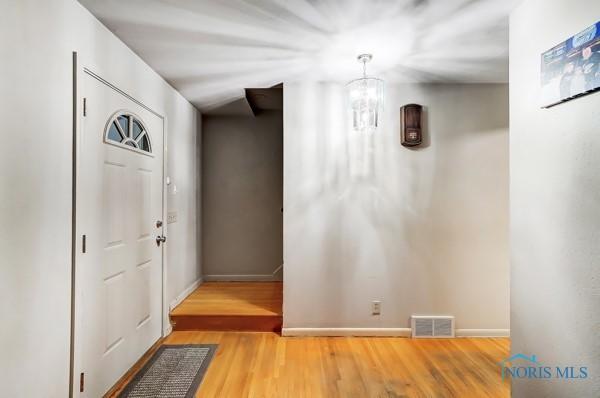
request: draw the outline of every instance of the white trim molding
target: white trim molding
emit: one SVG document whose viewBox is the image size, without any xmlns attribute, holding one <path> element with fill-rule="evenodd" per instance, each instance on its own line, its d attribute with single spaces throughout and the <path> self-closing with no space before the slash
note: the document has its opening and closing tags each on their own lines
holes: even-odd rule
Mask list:
<svg viewBox="0 0 600 398">
<path fill-rule="evenodd" d="M 282 330 L 282 336 L 290 337 L 295 336 L 345 336 L 368 337 L 411 337 L 411 328 L 286 328 L 285 326 Z M 473 338 L 482 337 L 510 337 L 510 329 L 455 329 L 455 337 L 469 337 Z"/>
<path fill-rule="evenodd" d="M 349 336 L 374 337 L 378 336 L 393 337 L 410 337 L 411 333 L 411 328 L 284 328 L 282 330 L 282 336 Z"/>
<path fill-rule="evenodd" d="M 257 281 L 282 281 L 283 277 L 282 278 L 283 263 L 273 271 L 272 274 L 251 274 L 229 275 L 203 275 L 203 279 L 206 281 Z"/>
<path fill-rule="evenodd" d="M 186 298 L 195 290 L 199 287 L 203 280 L 202 278 L 199 278 L 183 290 L 176 298 L 172 300 L 169 306 L 169 312 L 171 311 L 178 305 Z"/>
<path fill-rule="evenodd" d="M 166 337 L 172 333 L 173 329 L 171 324 L 170 324 L 163 330 L 163 334 L 162 336 L 163 338 Z"/>
<path fill-rule="evenodd" d="M 208 282 L 213 281 L 235 282 L 238 281 L 242 282 L 243 281 L 276 281 L 281 280 L 275 278 L 271 275 L 266 274 L 262 275 L 203 275 L 203 279 Z"/>
<path fill-rule="evenodd" d="M 455 337 L 510 337 L 510 329 L 455 329 Z"/>
</svg>

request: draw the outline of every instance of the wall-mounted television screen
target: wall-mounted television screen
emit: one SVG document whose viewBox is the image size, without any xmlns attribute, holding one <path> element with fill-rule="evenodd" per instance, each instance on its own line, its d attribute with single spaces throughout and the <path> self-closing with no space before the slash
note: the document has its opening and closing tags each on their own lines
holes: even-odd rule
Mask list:
<svg viewBox="0 0 600 398">
<path fill-rule="evenodd" d="M 549 107 L 565 101 L 600 89 L 600 21 L 547 51 L 541 54 L 541 93 L 542 107 Z"/>
</svg>

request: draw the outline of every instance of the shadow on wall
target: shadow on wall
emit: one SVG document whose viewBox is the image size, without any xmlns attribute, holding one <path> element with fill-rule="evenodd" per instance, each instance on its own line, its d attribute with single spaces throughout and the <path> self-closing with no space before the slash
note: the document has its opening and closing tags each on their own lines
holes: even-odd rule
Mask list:
<svg viewBox="0 0 600 398">
<path fill-rule="evenodd" d="M 306 105 L 296 110 L 301 134 L 293 139 L 302 141 L 297 147 L 302 149 L 291 155 L 298 159 L 285 159 L 289 162 L 299 161 L 297 168 L 300 174 L 293 180 L 303 182 L 291 190 L 288 197 L 294 198 L 293 205 L 287 209 L 292 216 L 298 214 L 299 223 L 291 226 L 297 233 L 314 236 L 307 251 L 311 262 L 318 264 L 323 276 L 315 279 L 315 291 L 328 291 L 328 299 L 349 316 L 355 309 L 344 304 L 349 293 L 343 284 L 366 283 L 374 294 L 378 283 L 388 275 L 395 275 L 399 260 L 409 265 L 411 254 L 426 252 L 411 239 L 420 223 L 416 215 L 427 211 L 431 197 L 420 195 L 421 191 L 430 191 L 435 167 L 424 168 L 408 159 L 399 166 L 397 159 L 399 151 L 408 151 L 399 144 L 399 122 L 393 118 L 397 111 L 385 109 L 383 126 L 374 135 L 353 131 L 348 121 L 346 105 L 343 87 L 334 84 L 302 85 L 298 102 Z M 390 279 L 391 288 L 408 291 L 406 284 L 415 283 L 409 279 L 397 280 Z M 331 322 L 330 316 L 324 313 L 318 322 Z M 421 274 L 422 278 L 430 278 L 432 274 Z"/>
<path fill-rule="evenodd" d="M 508 287 L 497 289 L 493 283 L 472 288 L 472 282 L 482 280 L 486 272 L 499 276 L 497 284 L 508 280 L 508 252 L 505 231 L 508 211 L 506 131 L 508 119 L 503 104 L 498 116 L 490 116 L 490 100 L 478 106 L 477 101 L 487 93 L 471 85 L 469 94 L 455 96 L 463 90 L 457 85 L 417 85 L 395 86 L 388 90 L 382 126 L 372 135 L 355 132 L 349 126 L 343 85 L 322 83 L 285 85 L 294 105 L 286 102 L 285 163 L 285 213 L 286 311 L 286 327 L 298 327 L 295 320 L 302 320 L 302 326 L 337 327 L 395 327 L 406 326 L 410 312 L 446 312 L 460 316 L 462 312 L 480 313 L 489 302 L 481 299 L 486 289 L 499 290 L 498 318 L 508 320 Z M 427 145 L 412 150 L 399 145 L 399 107 L 411 101 L 426 105 Z M 388 316 L 370 317 L 368 303 L 383 296 L 395 307 Z M 306 305 L 297 306 L 291 303 L 301 299 Z M 324 302 L 328 303 L 317 311 L 313 308 Z M 307 298 L 306 285 L 311 291 Z"/>
</svg>

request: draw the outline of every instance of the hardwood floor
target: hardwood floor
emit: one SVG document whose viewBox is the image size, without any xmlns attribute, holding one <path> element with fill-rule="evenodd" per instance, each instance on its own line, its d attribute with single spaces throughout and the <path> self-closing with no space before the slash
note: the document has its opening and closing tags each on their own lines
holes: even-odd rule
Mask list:
<svg viewBox="0 0 600 398">
<path fill-rule="evenodd" d="M 171 315 L 217 315 L 224 314 L 247 315 L 282 315 L 282 282 L 205 282 L 186 298 L 182 303 L 172 310 Z"/>
<path fill-rule="evenodd" d="M 206 282 L 197 289 L 178 306 L 172 310 L 170 314 L 174 330 L 199 330 L 242 331 L 280 331 L 282 322 L 282 282 Z"/>
<path fill-rule="evenodd" d="M 470 338 L 419 340 L 404 338 L 326 337 L 282 337 L 275 333 L 219 332 L 186 331 L 173 333 L 165 339 L 164 344 L 215 343 L 220 346 L 195 397 L 241 398 L 246 397 L 288 397 L 293 398 L 312 397 L 422 397 L 433 398 L 456 397 L 510 397 L 510 385 L 508 380 L 502 381 L 498 363 L 509 354 L 509 338 Z"/>
<path fill-rule="evenodd" d="M 501 379 L 499 362 L 509 355 L 509 339 L 503 338 L 414 339 L 382 337 L 282 337 L 276 333 L 217 331 L 210 330 L 237 330 L 257 326 L 253 320 L 265 326 L 265 320 L 276 319 L 280 328 L 282 313 L 282 283 L 248 282 L 209 282 L 202 285 L 170 313 L 175 325 L 175 331 L 164 340 L 163 344 L 214 343 L 220 346 L 195 397 L 235 398 L 250 397 L 286 397 L 293 398 L 342 397 L 347 398 L 378 397 L 422 397 L 426 398 L 465 397 L 510 397 L 510 383 Z M 132 371 L 108 396 L 115 397 L 133 375 Z M 134 367 L 139 369 L 150 354 Z"/>
</svg>

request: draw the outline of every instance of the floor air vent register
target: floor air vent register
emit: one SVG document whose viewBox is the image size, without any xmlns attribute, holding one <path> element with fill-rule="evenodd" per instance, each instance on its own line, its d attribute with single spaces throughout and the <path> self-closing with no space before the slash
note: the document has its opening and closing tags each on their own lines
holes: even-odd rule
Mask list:
<svg viewBox="0 0 600 398">
<path fill-rule="evenodd" d="M 454 322 L 454 316 L 411 316 L 411 322 L 412 338 L 451 338 L 455 337 Z"/>
</svg>

